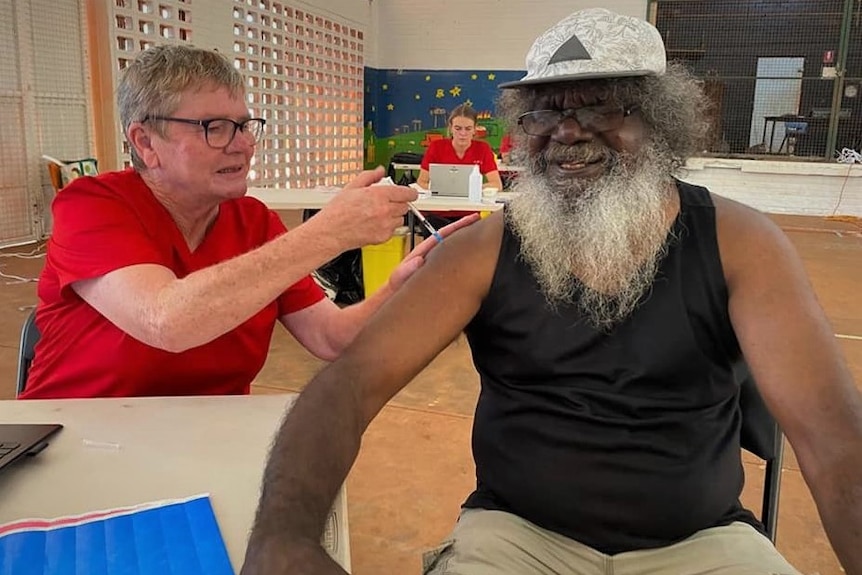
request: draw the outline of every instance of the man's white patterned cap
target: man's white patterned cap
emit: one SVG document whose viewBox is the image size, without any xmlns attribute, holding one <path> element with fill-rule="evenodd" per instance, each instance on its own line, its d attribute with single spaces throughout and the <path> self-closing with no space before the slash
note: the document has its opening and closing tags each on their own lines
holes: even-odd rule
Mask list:
<svg viewBox="0 0 862 575">
<path fill-rule="evenodd" d="M 663 74 L 666 69 L 666 55 L 663 41 L 657 29 L 642 19 L 620 15 L 602 8 L 593 8 L 575 12 L 559 22 L 536 39 L 526 57 L 527 74 L 520 80 L 501 84 L 499 88 L 514 88 L 528 85 L 587 79 L 657 75 Z"/>
</svg>

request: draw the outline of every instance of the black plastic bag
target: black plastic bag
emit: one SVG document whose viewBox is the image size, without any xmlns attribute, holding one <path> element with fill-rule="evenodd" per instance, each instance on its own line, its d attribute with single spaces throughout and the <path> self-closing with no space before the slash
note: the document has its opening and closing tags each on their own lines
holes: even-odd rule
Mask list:
<svg viewBox="0 0 862 575">
<path fill-rule="evenodd" d="M 361 249 L 354 249 L 343 253 L 328 262 L 316 270 L 312 275 L 317 282 L 324 290 L 329 298 L 339 305 L 350 305 L 364 300 L 364 285 L 362 269 Z M 318 210 L 303 210 L 303 221 L 313 216 Z"/>
<path fill-rule="evenodd" d="M 314 274 L 315 278 L 328 295 L 335 303 L 343 305 L 351 305 L 364 299 L 364 288 L 361 257 L 361 249 L 354 249 L 343 253 L 316 270 Z"/>
</svg>

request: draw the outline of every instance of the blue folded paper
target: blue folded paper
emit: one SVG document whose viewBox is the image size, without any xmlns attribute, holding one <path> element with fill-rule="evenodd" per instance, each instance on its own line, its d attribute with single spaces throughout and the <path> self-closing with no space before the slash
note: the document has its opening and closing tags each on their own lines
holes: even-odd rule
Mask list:
<svg viewBox="0 0 862 575">
<path fill-rule="evenodd" d="M 27 519 L 0 526 L 0 572 L 16 575 L 156 575 L 182 574 L 187 575 L 234 575 L 232 567 L 208 496 L 204 495 L 187 499 L 157 502 L 126 508 L 95 512 L 79 516 L 47 520 Z"/>
</svg>

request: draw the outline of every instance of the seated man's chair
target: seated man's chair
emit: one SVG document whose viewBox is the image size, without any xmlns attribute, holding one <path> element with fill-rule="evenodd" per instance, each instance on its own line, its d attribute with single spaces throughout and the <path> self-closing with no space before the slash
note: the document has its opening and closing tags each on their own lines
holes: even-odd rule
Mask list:
<svg viewBox="0 0 862 575">
<path fill-rule="evenodd" d="M 776 538 L 778 506 L 784 446 L 784 438 L 782 432 L 765 405 L 747 365 L 742 360 L 734 367 L 734 374 L 737 380 L 741 382 L 740 399 L 740 407 L 742 415 L 741 442 L 742 448 L 766 461 L 763 499 L 761 513 L 761 521 L 765 527 L 767 535 L 774 544 Z"/>
<path fill-rule="evenodd" d="M 17 387 L 16 394 L 20 395 L 25 389 L 30 366 L 35 356 L 35 346 L 40 337 L 40 333 L 35 324 L 35 310 L 32 310 L 29 314 L 24 323 L 21 334 L 19 349 L 17 380 Z"/>
</svg>

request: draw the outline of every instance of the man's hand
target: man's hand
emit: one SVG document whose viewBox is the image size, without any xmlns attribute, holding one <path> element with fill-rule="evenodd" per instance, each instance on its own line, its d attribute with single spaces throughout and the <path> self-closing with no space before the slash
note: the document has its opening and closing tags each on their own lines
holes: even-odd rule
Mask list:
<svg viewBox="0 0 862 575">
<path fill-rule="evenodd" d="M 426 255 L 441 242 L 435 237 L 431 235 L 412 250 L 392 273 L 389 279 L 389 285 L 392 291 L 396 291 L 406 282 L 408 278 L 420 268 L 424 264 Z M 447 237 L 458 230 L 474 223 L 480 219 L 480 214 L 471 214 L 460 219 L 438 230 L 438 232 L 443 238 Z"/>
<path fill-rule="evenodd" d="M 335 239 L 344 251 L 389 240 L 396 228 L 403 225 L 403 219 L 408 210 L 407 202 L 416 200 L 418 196 L 416 191 L 404 186 L 382 185 L 373 185 L 383 177 L 384 171 L 381 166 L 373 170 L 363 171 L 338 193 L 309 223 L 324 224 L 324 233 Z"/>
</svg>

